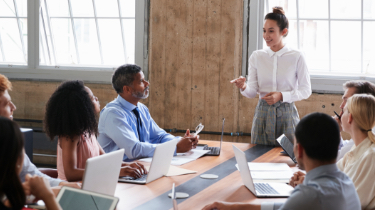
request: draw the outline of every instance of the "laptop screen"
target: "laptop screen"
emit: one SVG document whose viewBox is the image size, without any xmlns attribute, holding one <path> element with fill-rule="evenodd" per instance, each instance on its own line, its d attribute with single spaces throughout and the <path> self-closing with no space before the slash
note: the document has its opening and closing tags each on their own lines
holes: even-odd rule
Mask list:
<svg viewBox="0 0 375 210">
<path fill-rule="evenodd" d="M 223 138 L 224 132 L 224 128 L 225 118 L 223 118 L 222 131 L 220 145 L 220 149 L 221 149 Z"/>
<path fill-rule="evenodd" d="M 282 135 L 278 138 L 277 139 L 277 140 L 286 153 L 288 154 L 293 161 L 295 161 L 295 157 L 293 149 L 293 145 L 287 137 L 284 134 Z"/>
<path fill-rule="evenodd" d="M 64 187 L 59 194 L 57 199 L 62 209 L 77 210 L 112 210 L 117 205 L 118 199 L 114 197 L 90 192 L 78 189 L 68 188 Z"/>
</svg>

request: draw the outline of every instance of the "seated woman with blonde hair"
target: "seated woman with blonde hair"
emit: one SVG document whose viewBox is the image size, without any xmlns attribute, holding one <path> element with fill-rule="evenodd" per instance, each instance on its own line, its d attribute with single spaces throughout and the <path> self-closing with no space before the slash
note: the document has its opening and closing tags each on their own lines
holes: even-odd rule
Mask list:
<svg viewBox="0 0 375 210">
<path fill-rule="evenodd" d="M 350 134 L 355 144 L 347 154 L 339 161 L 337 163 L 338 168 L 345 173 L 352 179 L 361 202 L 362 209 L 375 209 L 375 136 L 371 129 L 375 126 L 375 96 L 364 94 L 356 94 L 349 98 L 347 103 L 343 110 L 343 114 L 341 118 L 342 127 L 344 131 Z"/>
</svg>

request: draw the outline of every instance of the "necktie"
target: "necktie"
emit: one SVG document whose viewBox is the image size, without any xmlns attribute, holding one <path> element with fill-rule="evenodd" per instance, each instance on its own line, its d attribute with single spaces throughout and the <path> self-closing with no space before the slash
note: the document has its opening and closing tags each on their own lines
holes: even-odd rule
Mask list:
<svg viewBox="0 0 375 210">
<path fill-rule="evenodd" d="M 142 130 L 142 122 L 140 116 L 138 107 L 136 107 L 136 108 L 132 110 L 135 115 L 136 115 L 137 119 L 137 128 L 139 140 L 140 142 L 144 142 Z"/>
</svg>

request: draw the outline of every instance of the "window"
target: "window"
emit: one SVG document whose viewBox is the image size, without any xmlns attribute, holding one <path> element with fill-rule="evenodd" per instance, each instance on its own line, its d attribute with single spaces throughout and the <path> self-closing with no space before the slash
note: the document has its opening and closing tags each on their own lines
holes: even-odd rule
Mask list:
<svg viewBox="0 0 375 210">
<path fill-rule="evenodd" d="M 148 8 L 149 0 L 22 0 L 0 0 L 0 71 L 11 78 L 44 79 L 82 79 L 88 81 L 109 83 L 114 68 L 126 63 L 135 63 L 143 68 L 147 78 L 148 58 L 147 46 L 148 26 Z"/>
<path fill-rule="evenodd" d="M 285 40 L 290 47 L 301 50 L 305 53 L 312 80 L 313 90 L 327 90 L 330 92 L 342 91 L 342 83 L 347 80 L 354 79 L 366 79 L 375 82 L 375 40 L 373 37 L 375 30 L 375 0 L 359 0 L 355 1 L 351 0 L 266 0 L 262 1 L 254 1 L 250 8 L 250 30 L 256 26 L 257 30 L 251 34 L 258 39 L 249 38 L 249 56 L 255 49 L 263 49 L 267 47 L 264 42 L 262 35 L 263 19 L 267 13 L 272 11 L 272 7 L 277 6 L 283 7 L 289 20 L 289 33 Z M 251 12 L 258 13 L 260 18 L 253 17 Z"/>
<path fill-rule="evenodd" d="M 18 0 L 0 0 L 0 63 L 14 64 L 27 65 L 27 8 L 26 1 Z"/>
</svg>

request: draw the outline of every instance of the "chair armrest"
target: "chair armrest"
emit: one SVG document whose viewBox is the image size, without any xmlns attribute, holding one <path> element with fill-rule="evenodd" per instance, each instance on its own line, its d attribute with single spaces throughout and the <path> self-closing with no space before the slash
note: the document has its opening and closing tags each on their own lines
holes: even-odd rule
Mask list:
<svg viewBox="0 0 375 210">
<path fill-rule="evenodd" d="M 57 178 L 58 176 L 58 174 L 57 169 L 45 168 L 39 168 L 40 171 L 45 174 L 53 178 Z"/>
</svg>

